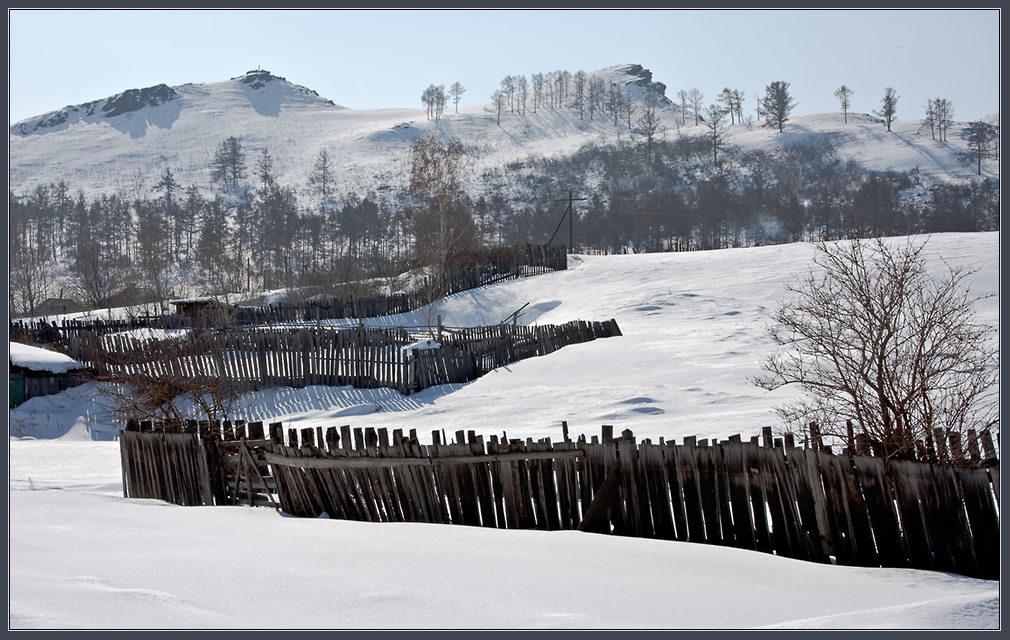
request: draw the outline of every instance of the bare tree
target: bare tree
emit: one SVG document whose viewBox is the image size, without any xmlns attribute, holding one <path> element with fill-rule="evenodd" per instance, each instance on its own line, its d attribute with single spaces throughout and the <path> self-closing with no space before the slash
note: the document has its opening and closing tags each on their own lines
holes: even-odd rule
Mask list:
<svg viewBox="0 0 1010 640">
<path fill-rule="evenodd" d="M 930 129 L 932 139 L 936 140 L 936 130 L 938 122 L 935 100 L 933 99 L 928 99 L 925 108 L 925 113 L 924 117 L 921 121 L 919 132 L 921 133 L 922 130 L 927 127 Z"/>
<path fill-rule="evenodd" d="M 647 156 L 651 162 L 653 155 L 653 148 L 657 140 L 661 139 L 665 134 L 665 129 L 656 111 L 658 103 L 658 98 L 650 92 L 646 94 L 643 104 L 643 110 L 642 114 L 637 121 L 638 126 L 634 133 L 644 139 L 646 146 Z"/>
<path fill-rule="evenodd" d="M 409 192 L 417 204 L 414 229 L 416 242 L 416 255 L 421 262 L 431 266 L 438 275 L 444 274 L 458 260 L 477 249 L 479 242 L 476 226 L 470 212 L 471 205 L 463 189 L 464 149 L 458 142 L 443 143 L 431 138 L 420 138 L 411 146 L 411 168 Z"/>
<path fill-rule="evenodd" d="M 507 103 L 507 96 L 499 89 L 494 92 L 491 97 L 496 110 L 497 123 L 500 127 L 500 119 L 502 111 Z"/>
<path fill-rule="evenodd" d="M 687 98 L 695 121 L 695 125 L 699 124 L 699 118 L 703 105 L 703 94 L 700 90 L 693 88 L 688 91 Z"/>
<path fill-rule="evenodd" d="M 682 89 L 677 91 L 677 97 L 680 102 L 680 116 L 681 114 L 680 125 L 682 126 L 686 125 L 686 114 L 688 110 L 688 92 Z"/>
<path fill-rule="evenodd" d="M 578 109 L 580 120 L 584 118 L 584 114 L 586 98 L 585 94 L 587 82 L 587 72 L 579 70 L 573 77 L 574 83 L 574 99 L 573 106 Z"/>
<path fill-rule="evenodd" d="M 954 108 L 953 104 L 950 100 L 943 98 L 935 98 L 934 105 L 937 129 L 942 142 L 947 142 L 947 131 L 949 127 L 954 121 Z"/>
<path fill-rule="evenodd" d="M 500 90 L 505 97 L 510 113 L 515 113 L 515 101 L 516 83 L 513 76 L 509 75 L 502 79 L 500 86 Z"/>
<path fill-rule="evenodd" d="M 722 104 L 722 110 L 726 112 L 730 117 L 731 121 L 731 125 L 735 124 L 736 113 L 735 104 L 734 92 L 728 88 L 725 88 L 718 94 L 717 101 Z M 712 105 L 708 108 L 711 109 Z"/>
<path fill-rule="evenodd" d="M 611 83 L 607 100 L 607 108 L 611 118 L 613 119 L 614 126 L 617 126 L 619 119 L 623 112 L 623 95 L 620 89 L 616 83 Z"/>
<path fill-rule="evenodd" d="M 533 94 L 533 101 L 534 113 L 537 113 L 537 110 L 543 100 L 544 86 L 544 75 L 541 73 L 537 73 L 532 76 Z"/>
<path fill-rule="evenodd" d="M 733 90 L 733 98 L 734 106 L 737 116 L 737 122 L 741 124 L 744 120 L 743 111 L 743 106 L 745 94 L 742 90 Z"/>
<path fill-rule="evenodd" d="M 592 75 L 589 80 L 589 91 L 588 95 L 590 119 L 593 119 L 596 112 L 603 110 L 605 98 L 606 87 L 604 79 L 600 76 Z"/>
<path fill-rule="evenodd" d="M 12 312 L 34 315 L 36 307 L 48 296 L 52 279 L 52 266 L 50 252 L 46 244 L 42 242 L 36 230 L 37 225 L 29 223 L 19 224 L 12 223 L 9 228 L 10 269 L 9 286 L 10 299 L 14 302 Z"/>
<path fill-rule="evenodd" d="M 458 115 L 458 105 L 461 100 L 462 95 L 464 94 L 466 90 L 460 82 L 456 81 L 449 87 L 449 92 L 452 97 L 454 106 L 454 112 Z"/>
<path fill-rule="evenodd" d="M 998 425 L 998 348 L 995 329 L 976 320 L 976 304 L 986 296 L 971 295 L 968 286 L 974 271 L 949 266 L 942 279 L 929 275 L 924 254 L 925 243 L 876 239 L 817 245 L 813 269 L 788 289 L 796 297 L 781 304 L 774 316 L 777 326 L 771 330 L 772 339 L 785 349 L 763 361 L 764 374 L 753 381 L 768 391 L 795 384 L 803 391 L 803 399 L 779 408 L 780 414 L 787 422 L 816 420 L 823 434 L 844 437 L 846 420 L 851 420 L 892 459 L 915 452 L 918 442 L 932 450 L 935 428 L 945 437 Z"/>
<path fill-rule="evenodd" d="M 981 176 L 981 166 L 984 159 L 997 157 L 999 140 L 999 128 L 981 121 L 974 121 L 962 130 L 961 137 L 967 144 L 967 149 L 961 156 L 977 164 L 977 174 Z"/>
<path fill-rule="evenodd" d="M 875 113 L 880 117 L 883 118 L 887 127 L 887 131 L 891 133 L 891 125 L 896 119 L 896 110 L 899 97 L 893 88 L 887 87 L 881 103 L 881 109 Z"/>
<path fill-rule="evenodd" d="M 725 119 L 730 110 L 729 108 L 724 108 L 712 103 L 705 111 L 705 125 L 708 130 L 707 136 L 709 140 L 713 155 L 713 166 L 718 169 L 718 156 L 719 152 L 725 145 L 725 138 L 726 126 Z"/>
<path fill-rule="evenodd" d="M 519 75 L 516 80 L 517 102 L 519 110 L 521 115 L 525 115 L 528 96 L 528 92 L 529 82 L 525 75 Z"/>
<path fill-rule="evenodd" d="M 766 86 L 765 95 L 760 104 L 760 111 L 765 119 L 765 126 L 776 128 L 782 133 L 792 111 L 796 104 L 789 92 L 790 83 L 782 81 L 775 81 Z"/>
<path fill-rule="evenodd" d="M 634 101 L 630 85 L 625 90 L 623 101 L 624 112 L 629 130 L 632 128 L 632 117 L 636 110 L 634 105 Z"/>
<path fill-rule="evenodd" d="M 844 123 L 847 123 L 847 114 L 851 104 L 851 98 L 854 93 L 852 89 L 843 84 L 834 92 L 834 96 L 838 99 L 843 113 Z"/>
<path fill-rule="evenodd" d="M 212 352 L 209 347 L 218 343 L 212 338 L 208 340 L 202 330 L 194 330 L 194 337 L 186 340 L 171 338 L 146 341 L 138 351 L 131 353 L 108 353 L 109 384 L 103 386 L 102 393 L 112 399 L 112 412 L 123 419 L 182 421 L 188 419 L 216 421 L 233 417 L 234 404 L 238 397 L 238 386 L 224 375 L 217 363 L 222 362 L 221 354 Z M 192 371 L 192 375 L 180 373 L 184 371 Z"/>
<path fill-rule="evenodd" d="M 435 87 L 434 95 L 435 115 L 436 122 L 439 120 L 444 112 L 448 100 L 448 96 L 444 85 L 439 85 Z"/>
</svg>

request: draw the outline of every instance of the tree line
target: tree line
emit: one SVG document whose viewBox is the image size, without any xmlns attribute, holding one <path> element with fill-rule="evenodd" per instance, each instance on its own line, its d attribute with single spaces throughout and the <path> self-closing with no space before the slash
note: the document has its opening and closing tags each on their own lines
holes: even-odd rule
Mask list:
<svg viewBox="0 0 1010 640">
<path fill-rule="evenodd" d="M 269 149 L 247 151 L 237 136 L 219 142 L 209 167 L 213 190 L 180 184 L 171 168 L 166 166 L 149 194 L 130 197 L 120 192 L 87 196 L 64 181 L 37 187 L 27 194 L 9 193 L 10 306 L 15 312 L 30 313 L 46 298 L 71 295 L 92 308 L 105 305 L 130 284 L 148 289 L 152 298 L 161 300 L 194 284 L 207 293 L 300 286 L 334 287 L 402 271 L 409 263 L 446 266 L 480 246 L 548 241 L 559 213 L 546 204 L 571 187 L 592 195 L 577 215 L 576 249 L 591 252 L 676 251 L 873 235 L 998 229 L 999 181 L 925 187 L 914 173 L 869 173 L 841 160 L 825 140 L 787 146 L 779 152 L 743 151 L 726 143 L 726 125 L 745 121 L 742 92 L 726 88 L 706 109 L 700 90 L 677 92 L 682 105 L 672 112 L 684 123 L 688 114 L 705 127 L 705 135 L 667 138 L 657 92 L 646 91 L 636 103 L 628 87 L 602 86 L 600 77 L 557 72 L 535 75 L 531 83 L 513 75 L 499 90 L 502 112 L 521 114 L 527 109 L 571 108 L 590 118 L 600 116 L 631 129 L 634 138 L 609 144 L 588 143 L 571 157 L 531 160 L 477 177 L 490 188 L 472 199 L 465 178 L 468 151 L 460 144 L 423 138 L 411 145 L 409 185 L 384 195 L 338 192 L 336 166 L 328 151 L 319 151 L 304 185 L 279 184 Z M 766 125 L 783 131 L 795 104 L 786 81 L 767 85 L 758 110 Z M 998 126 L 972 122 L 960 132 L 980 173 L 982 158 L 998 156 Z M 953 103 L 940 97 L 930 100 L 923 123 L 937 140 L 944 141 L 953 122 Z M 451 95 L 456 106 L 465 89 L 456 82 L 449 93 L 432 85 L 430 118 L 440 119 Z M 836 93 L 846 119 L 853 91 L 844 85 Z M 896 108 L 897 93 L 887 91 L 881 108 Z M 499 185 L 518 182 L 517 191 L 506 194 Z"/>
</svg>

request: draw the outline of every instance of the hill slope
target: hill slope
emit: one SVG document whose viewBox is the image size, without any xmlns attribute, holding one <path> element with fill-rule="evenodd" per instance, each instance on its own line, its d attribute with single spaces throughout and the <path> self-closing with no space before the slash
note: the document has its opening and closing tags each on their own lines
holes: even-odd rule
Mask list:
<svg viewBox="0 0 1010 640">
<path fill-rule="evenodd" d="M 365 320 L 372 326 L 424 326 L 439 313 L 447 327 L 496 324 L 528 302 L 520 321 L 527 324 L 616 318 L 624 336 L 569 346 L 548 356 L 525 360 L 497 369 L 470 384 L 437 386 L 407 397 L 389 389 L 370 390 L 324 387 L 270 389 L 245 396 L 236 408 L 248 420 L 282 420 L 301 427 L 345 425 L 398 428 L 407 423 L 428 438 L 432 429 L 478 428 L 495 432 L 506 429 L 511 437 L 558 437 L 563 419 L 576 431 L 597 433 L 602 423 L 631 429 L 640 437 L 726 436 L 736 433 L 758 434 L 760 426 L 778 424 L 772 408 L 793 397 L 791 389 L 766 392 L 748 382 L 759 371 L 760 359 L 776 348 L 767 333 L 773 311 L 794 277 L 807 269 L 814 252 L 811 244 L 794 244 L 714 251 L 616 256 L 572 256 L 569 270 L 481 288 L 450 296 L 437 309 Z M 105 438 L 113 429 L 102 399 L 91 385 L 56 396 L 33 399 L 11 412 L 11 434 L 42 437 Z M 980 268 L 972 286 L 978 293 L 998 291 L 998 233 L 937 234 L 928 241 L 929 266 L 942 273 L 943 263 Z M 979 304 L 979 320 L 998 323 L 998 300 L 992 297 Z M 354 321 L 330 321 L 337 325 Z"/>
<path fill-rule="evenodd" d="M 626 122 L 616 124 L 597 114 L 596 119 L 580 119 L 576 111 L 542 107 L 534 114 L 531 104 L 524 115 L 503 113 L 500 126 L 491 105 L 483 104 L 446 114 L 439 122 L 427 119 L 424 110 L 411 108 L 352 110 L 341 107 L 310 90 L 263 71 L 254 71 L 224 82 L 131 90 L 107 99 L 69 107 L 20 122 L 10 128 L 11 188 L 22 193 L 37 185 L 61 179 L 88 192 L 122 190 L 131 195 L 148 191 L 167 166 L 173 169 L 182 184 L 209 185 L 211 159 L 218 143 L 229 136 L 240 137 L 250 159 L 264 147 L 273 155 L 278 181 L 304 190 L 313 160 L 325 148 L 335 161 L 338 193 L 386 192 L 405 184 L 409 144 L 418 137 L 431 134 L 461 141 L 473 153 L 471 189 L 479 192 L 483 173 L 523 159 L 571 153 L 588 142 L 627 140 L 631 133 Z M 919 134 L 917 122 L 899 122 L 893 135 L 869 117 L 856 115 L 844 126 L 839 114 L 796 116 L 784 135 L 740 124 L 730 129 L 729 141 L 745 148 L 771 148 L 810 136 L 825 136 L 838 143 L 841 156 L 861 162 L 871 169 L 919 169 L 928 176 L 945 179 L 967 179 L 973 171 L 955 158 L 963 144 L 954 134 L 946 145 Z M 638 101 L 648 92 L 663 96 L 666 87 L 639 65 L 619 65 L 592 72 L 610 83 L 629 88 Z M 674 106 L 663 97 L 659 110 L 661 119 L 672 131 L 675 120 Z M 682 128 L 683 135 L 703 135 L 704 127 L 692 125 Z M 986 173 L 993 176 L 999 167 L 987 164 Z"/>
<path fill-rule="evenodd" d="M 725 547 L 590 534 L 287 518 L 265 508 L 187 508 L 152 500 L 122 499 L 118 443 L 74 441 L 115 436 L 96 384 L 33 400 L 10 412 L 12 433 L 55 439 L 10 442 L 10 614 L 12 627 L 368 628 L 726 628 L 765 626 L 819 628 L 998 628 L 999 583 L 936 572 L 823 565 Z M 241 403 L 247 419 L 283 419 L 286 427 L 353 425 L 416 428 L 423 440 L 435 429 L 473 428 L 486 435 L 507 428 L 510 437 L 559 437 L 562 418 L 578 433 L 597 433 L 601 422 L 633 429 L 638 437 L 719 436 L 747 432 L 772 421 L 769 409 L 783 397 L 759 391 L 745 380 L 771 346 L 764 329 L 786 283 L 810 263 L 810 244 L 719 251 L 621 256 L 575 256 L 569 270 L 452 295 L 438 310 L 450 326 L 496 322 L 529 301 L 524 323 L 616 317 L 625 336 L 567 347 L 555 353 L 505 366 L 468 385 L 446 385 L 406 398 L 393 391 L 319 387 L 271 390 L 247 395 Z M 928 243 L 930 268 L 942 269 L 942 260 L 981 268 L 972 288 L 980 293 L 998 287 L 998 233 L 935 235 Z M 270 607 L 263 597 L 220 598 L 237 584 L 262 582 L 264 572 L 271 578 Z M 428 314 L 370 319 L 369 324 L 417 324 Z M 998 321 L 997 299 L 980 304 L 981 320 Z M 306 552 L 277 554 L 294 540 Z M 243 553 L 221 553 L 221 541 Z"/>
</svg>

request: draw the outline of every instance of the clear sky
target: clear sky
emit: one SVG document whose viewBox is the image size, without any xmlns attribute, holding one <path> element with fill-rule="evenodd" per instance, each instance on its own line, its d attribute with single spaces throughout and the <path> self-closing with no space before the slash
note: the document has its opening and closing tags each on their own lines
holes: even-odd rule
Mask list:
<svg viewBox="0 0 1010 640">
<path fill-rule="evenodd" d="M 999 111 L 999 16 L 997 11 L 594 11 L 183 11 L 15 10 L 10 13 L 10 123 L 72 104 L 103 98 L 129 88 L 225 80 L 259 66 L 353 109 L 420 106 L 420 92 L 431 82 L 448 85 L 458 80 L 468 89 L 463 104 L 485 103 L 502 76 L 557 69 L 590 70 L 621 63 L 641 63 L 674 95 L 679 88 L 701 88 L 708 103 L 723 86 L 746 91 L 747 110 L 753 112 L 755 95 L 771 80 L 790 81 L 799 114 L 837 110 L 833 90 L 844 82 L 855 90 L 852 111 L 867 112 L 877 108 L 886 85 L 899 92 L 898 119 L 919 119 L 927 97 L 951 98 L 959 120 L 986 117 Z"/>
</svg>

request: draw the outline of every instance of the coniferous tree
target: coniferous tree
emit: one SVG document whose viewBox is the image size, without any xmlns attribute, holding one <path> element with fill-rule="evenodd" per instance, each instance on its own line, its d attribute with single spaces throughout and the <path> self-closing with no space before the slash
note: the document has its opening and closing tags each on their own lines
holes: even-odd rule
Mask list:
<svg viewBox="0 0 1010 640">
<path fill-rule="evenodd" d="M 456 81 L 449 87 L 449 92 L 452 97 L 454 106 L 454 112 L 458 115 L 458 105 L 461 100 L 462 95 L 464 94 L 466 90 L 460 82 Z"/>
<path fill-rule="evenodd" d="M 238 138 L 232 136 L 221 142 L 215 152 L 212 164 L 212 178 L 215 183 L 219 183 L 227 189 L 238 190 L 245 175 L 246 168 L 245 161 L 245 154 Z"/>
<path fill-rule="evenodd" d="M 891 124 L 895 121 L 897 105 L 899 97 L 893 88 L 887 87 L 881 102 L 881 109 L 875 113 L 884 120 L 888 132 L 891 132 Z"/>
<path fill-rule="evenodd" d="M 766 126 L 777 128 L 781 134 L 782 133 L 792 111 L 796 104 L 789 92 L 789 83 L 784 81 L 774 81 L 765 88 L 765 95 L 761 103 L 761 111 L 764 116 Z"/>
</svg>

